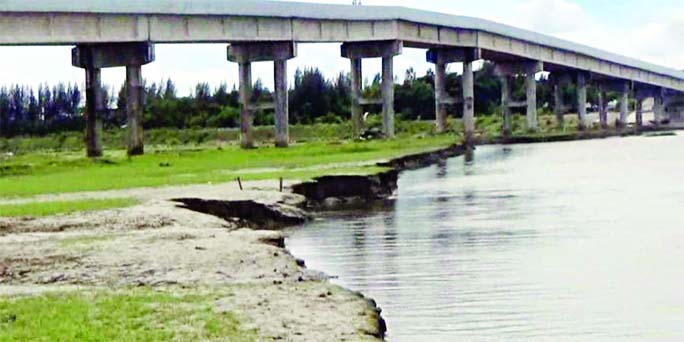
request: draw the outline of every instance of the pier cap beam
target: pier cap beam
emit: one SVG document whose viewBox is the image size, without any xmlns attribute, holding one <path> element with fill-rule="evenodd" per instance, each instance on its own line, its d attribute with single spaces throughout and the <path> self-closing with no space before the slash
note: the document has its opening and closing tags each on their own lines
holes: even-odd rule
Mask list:
<svg viewBox="0 0 684 342">
<path fill-rule="evenodd" d="M 228 60 L 237 63 L 246 63 L 272 61 L 277 61 L 288 60 L 297 57 L 297 44 L 291 41 L 278 41 L 276 42 L 249 42 L 233 43 L 228 46 L 227 51 Z"/>
<path fill-rule="evenodd" d="M 494 73 L 496 75 L 501 77 L 506 76 L 512 76 L 534 74 L 544 71 L 543 62 L 537 61 L 521 61 L 519 62 L 516 61 L 512 62 L 500 62 L 496 63 Z"/>
<path fill-rule="evenodd" d="M 481 59 L 481 50 L 474 48 L 434 48 L 428 50 L 426 54 L 426 60 L 431 63 L 436 64 L 445 64 L 461 62 L 472 62 Z"/>
<path fill-rule="evenodd" d="M 341 47 L 341 57 L 351 59 L 374 58 L 387 58 L 403 54 L 403 42 L 401 41 L 391 40 L 393 41 L 373 41 L 363 42 L 343 43 Z"/>
<path fill-rule="evenodd" d="M 147 42 L 135 42 L 133 43 L 92 44 L 87 44 L 79 45 L 72 49 L 72 65 L 76 67 L 87 69 L 93 68 L 97 69 L 135 65 L 140 66 L 148 64 L 155 61 L 155 48 L 154 44 Z"/>
</svg>

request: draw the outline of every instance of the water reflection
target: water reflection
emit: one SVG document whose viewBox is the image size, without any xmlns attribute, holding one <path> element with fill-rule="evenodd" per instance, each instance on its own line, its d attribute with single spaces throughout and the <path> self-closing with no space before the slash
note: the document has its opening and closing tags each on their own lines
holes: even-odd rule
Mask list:
<svg viewBox="0 0 684 342">
<path fill-rule="evenodd" d="M 668 152 L 684 149 L 684 139 L 677 137 L 661 138 L 633 138 L 510 147 L 493 146 L 479 147 L 469 161 L 459 157 L 429 168 L 401 174 L 397 198 L 370 212 L 325 213 L 325 219 L 293 231 L 286 243 L 294 254 L 307 260 L 309 266 L 340 277 L 337 282 L 375 298 L 384 311 L 390 330 L 390 341 L 504 340 L 509 341 L 551 340 L 681 340 L 684 335 L 684 292 L 678 288 L 684 276 L 680 263 L 684 258 L 684 232 L 680 228 L 679 205 L 684 202 L 684 183 L 680 182 L 684 161 Z"/>
</svg>

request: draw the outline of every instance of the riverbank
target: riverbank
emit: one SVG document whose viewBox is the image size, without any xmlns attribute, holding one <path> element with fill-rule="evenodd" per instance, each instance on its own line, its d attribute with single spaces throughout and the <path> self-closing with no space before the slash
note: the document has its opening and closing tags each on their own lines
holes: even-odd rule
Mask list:
<svg viewBox="0 0 684 342">
<path fill-rule="evenodd" d="M 87 297 L 116 298 L 141 295 L 169 296 L 179 302 L 205 310 L 209 307 L 211 313 L 229 312 L 235 335 L 222 336 L 242 339 L 307 341 L 334 340 L 377 341 L 384 337 L 385 325 L 373 301 L 329 283 L 324 274 L 306 268 L 304 261 L 295 259 L 286 249 L 280 227 L 303 223 L 309 215 L 300 209 L 306 205 L 307 198 L 287 191 L 282 193 L 273 181 L 244 182 L 242 191 L 232 183 L 217 185 L 195 185 L 114 190 L 84 193 L 47 194 L 32 198 L 4 199 L 5 204 L 120 198 L 131 198 L 141 203 L 133 207 L 86 213 L 41 217 L 0 217 L 0 316 L 12 317 L 12 322 L 3 323 L 6 333 L 37 338 L 28 329 L 31 317 L 16 318 L 23 307 L 40 298 L 55 307 L 71 310 L 71 302 L 88 303 Z M 462 153 L 459 146 L 445 148 L 377 163 L 378 167 L 391 168 L 390 172 L 426 165 L 436 160 Z M 211 341 L 199 327 L 193 327 L 188 337 Z M 160 334 L 179 333 L 180 327 L 170 323 Z M 201 296 L 202 305 L 184 300 L 188 296 Z M 390 194 L 396 189 L 390 185 L 379 193 Z M 284 187 L 297 187 L 295 183 L 285 182 Z M 77 331 L 60 331 L 66 336 Z M 38 335 L 45 331 L 31 330 Z"/>
<path fill-rule="evenodd" d="M 86 311 L 96 316 L 100 309 L 87 299 L 95 297 L 107 303 L 145 298 L 138 309 L 150 314 L 124 335 L 109 335 L 114 340 L 146 338 L 151 331 L 183 340 L 274 340 L 307 341 L 334 340 L 376 341 L 382 338 L 383 325 L 374 302 L 329 283 L 325 275 L 308 269 L 284 248 L 282 232 L 246 227 L 244 220 L 232 220 L 178 207 L 184 205 L 172 199 L 200 198 L 206 201 L 247 201 L 264 205 L 294 217 L 304 218 L 305 213 L 296 208 L 305 200 L 299 196 L 283 193 L 263 182 L 245 183 L 245 191 L 236 190 L 232 185 L 171 187 L 164 189 L 137 190 L 126 195 L 141 199 L 142 204 L 130 208 L 39 218 L 0 218 L 0 339 L 18 337 L 30 340 L 52 337 L 59 339 L 77 338 L 87 328 L 95 335 L 98 322 L 87 322 L 85 327 L 73 327 L 54 332 L 51 327 L 70 326 L 58 321 L 71 311 Z M 29 306 L 35 307 L 37 297 L 44 306 L 53 307 L 54 317 L 43 317 L 42 329 L 32 329 L 35 316 L 24 309 Z M 136 320 L 136 312 L 119 312 L 108 318 L 103 316 L 101 324 L 117 326 L 128 320 Z M 205 329 L 208 324 L 224 324 L 228 316 L 232 329 L 215 331 Z M 160 314 L 157 305 L 174 302 Z M 186 321 L 186 316 L 196 317 Z M 115 195 L 103 193 L 103 197 Z"/>
<path fill-rule="evenodd" d="M 141 203 L 128 208 L 37 218 L 0 218 L 0 323 L 1 331 L 41 333 L 29 326 L 30 317 L 23 316 L 21 308 L 35 305 L 33 298 L 43 298 L 49 305 L 72 311 L 74 302 L 84 310 L 102 310 L 91 306 L 90 298 L 136 301 L 143 297 L 148 299 L 137 309 L 150 311 L 149 325 L 139 326 L 145 330 L 160 329 L 159 334 L 178 334 L 189 339 L 206 340 L 228 337 L 241 340 L 278 340 L 307 341 L 330 340 L 378 341 L 384 333 L 384 324 L 374 303 L 360 296 L 328 283 L 325 275 L 308 269 L 284 248 L 283 235 L 266 221 L 257 222 L 239 213 L 272 209 L 274 213 L 287 215 L 288 225 L 299 222 L 308 214 L 300 209 L 307 202 L 332 199 L 333 206 L 343 198 L 370 199 L 391 195 L 396 188 L 396 177 L 400 170 L 425 166 L 466 152 L 460 145 L 449 145 L 450 136 L 401 139 L 392 142 L 353 143 L 349 145 L 323 144 L 316 156 L 333 163 L 331 167 L 309 162 L 306 172 L 314 180 L 310 183 L 286 178 L 283 185 L 287 191 L 281 192 L 273 169 L 259 170 L 269 175 L 270 180 L 194 185 L 180 185 L 73 192 L 43 193 L 28 197 L 0 198 L 0 204 L 34 205 L 38 202 L 131 198 Z M 208 336 L 202 327 L 223 319 L 235 329 Z M 187 309 L 158 316 L 153 308 L 169 300 Z M 275 163 L 292 156 L 297 163 L 312 159 L 304 150 L 295 150 L 294 155 L 282 155 L 266 161 Z M 374 186 L 374 191 L 357 193 L 346 184 L 366 179 Z M 313 184 L 318 200 L 305 191 L 300 195 L 290 193 L 287 189 L 297 189 L 301 184 Z M 179 322 L 178 316 L 194 315 L 202 318 L 191 322 Z M 364 171 L 354 176 L 347 175 L 344 168 L 351 166 Z M 317 178 L 315 174 L 327 174 L 336 171 L 343 175 Z M 87 167 L 89 171 L 110 167 L 106 164 Z M 45 170 L 56 167 L 53 160 L 45 163 Z M 208 166 L 219 168 L 226 167 L 223 161 Z M 68 161 L 66 171 L 79 166 Z M 241 206 L 259 202 L 259 208 Z M 55 173 L 46 172 L 41 176 L 47 179 Z M 326 157 L 324 150 L 338 152 Z M 405 146 L 412 142 L 419 146 Z M 356 187 L 362 191 L 368 187 Z"/>
</svg>

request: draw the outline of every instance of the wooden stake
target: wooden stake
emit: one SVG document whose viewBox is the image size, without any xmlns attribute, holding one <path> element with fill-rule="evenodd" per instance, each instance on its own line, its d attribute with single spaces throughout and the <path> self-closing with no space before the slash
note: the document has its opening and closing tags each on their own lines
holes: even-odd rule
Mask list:
<svg viewBox="0 0 684 342">
<path fill-rule="evenodd" d="M 237 177 L 237 181 L 239 185 L 240 190 L 243 191 L 243 188 L 242 183 L 240 177 Z"/>
</svg>

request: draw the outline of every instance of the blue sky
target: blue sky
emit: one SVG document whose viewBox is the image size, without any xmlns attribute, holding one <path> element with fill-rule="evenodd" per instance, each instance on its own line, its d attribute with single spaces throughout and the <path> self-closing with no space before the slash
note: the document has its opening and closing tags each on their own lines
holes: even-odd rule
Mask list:
<svg viewBox="0 0 684 342">
<path fill-rule="evenodd" d="M 684 7 L 679 0 L 481 0 L 423 0 L 419 1 L 381 0 L 364 0 L 363 5 L 396 5 L 484 18 L 536 31 L 678 69 L 684 69 Z M 170 77 L 176 82 L 180 93 L 187 94 L 195 83 L 205 81 L 215 86 L 223 82 L 231 86 L 236 82 L 237 67 L 225 59 L 225 44 L 206 45 L 158 45 L 157 50 L 157 62 L 144 67 L 143 74 L 148 81 L 156 81 Z M 0 47 L 0 62 L 4 66 L 0 83 L 36 85 L 43 82 L 53 84 L 62 81 L 83 83 L 84 75 L 82 70 L 70 66 L 70 47 Z M 349 69 L 348 61 L 339 57 L 339 44 L 323 44 L 319 45 L 300 45 L 298 57 L 290 62 L 289 72 L 292 77 L 296 68 L 311 66 L 320 67 L 329 77 Z M 396 58 L 395 72 L 400 79 L 407 67 L 414 67 L 420 75 L 431 67 L 424 59 L 424 50 L 407 49 L 403 55 Z M 112 86 L 119 86 L 124 80 L 124 70 L 119 67 L 103 71 L 104 84 Z M 262 78 L 267 86 L 272 84 L 272 67 L 270 63 L 257 63 L 254 69 L 254 78 Z M 377 59 L 364 62 L 365 76 L 370 77 L 379 70 L 380 63 Z M 351 3 L 351 0 L 320 0 L 307 2 Z M 452 71 L 460 71 L 459 65 L 452 65 Z"/>
</svg>

